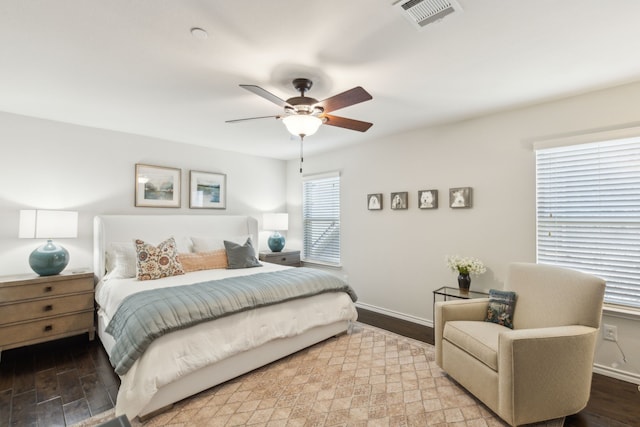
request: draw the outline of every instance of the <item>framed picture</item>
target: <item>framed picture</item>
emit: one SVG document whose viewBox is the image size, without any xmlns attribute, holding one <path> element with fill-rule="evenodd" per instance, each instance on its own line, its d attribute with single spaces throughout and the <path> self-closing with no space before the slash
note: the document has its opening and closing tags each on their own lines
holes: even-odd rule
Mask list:
<svg viewBox="0 0 640 427">
<path fill-rule="evenodd" d="M 195 171 L 190 171 L 190 208 L 219 209 L 226 209 L 226 174 Z"/>
<path fill-rule="evenodd" d="M 374 194 L 368 194 L 367 197 L 367 202 L 368 210 L 382 210 L 382 202 L 383 198 L 381 193 L 376 193 Z"/>
<path fill-rule="evenodd" d="M 181 169 L 141 164 L 135 164 L 135 207 L 164 207 L 179 208 L 181 205 Z"/>
<path fill-rule="evenodd" d="M 408 192 L 395 192 L 391 194 L 391 209 L 396 210 L 408 209 Z"/>
<path fill-rule="evenodd" d="M 460 187 L 458 188 L 449 188 L 449 204 L 451 208 L 470 208 L 472 205 L 472 187 Z"/>
<path fill-rule="evenodd" d="M 418 204 L 420 209 L 436 209 L 438 206 L 438 190 L 419 190 L 418 193 Z"/>
</svg>

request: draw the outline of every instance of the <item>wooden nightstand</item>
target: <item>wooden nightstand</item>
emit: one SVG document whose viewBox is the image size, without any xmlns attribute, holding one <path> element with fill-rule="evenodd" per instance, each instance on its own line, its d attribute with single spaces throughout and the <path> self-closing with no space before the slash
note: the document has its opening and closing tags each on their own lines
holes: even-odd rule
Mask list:
<svg viewBox="0 0 640 427">
<path fill-rule="evenodd" d="M 277 264 L 296 267 L 301 267 L 300 253 L 299 249 L 294 251 L 290 251 L 274 252 L 264 251 L 259 253 L 259 259 L 262 261 Z"/>
<path fill-rule="evenodd" d="M 52 276 L 39 276 L 32 274 L 0 277 L 0 351 L 69 336 L 81 334 L 87 332 L 91 341 L 95 338 L 94 315 L 94 272 L 74 273 L 63 273 Z"/>
</svg>

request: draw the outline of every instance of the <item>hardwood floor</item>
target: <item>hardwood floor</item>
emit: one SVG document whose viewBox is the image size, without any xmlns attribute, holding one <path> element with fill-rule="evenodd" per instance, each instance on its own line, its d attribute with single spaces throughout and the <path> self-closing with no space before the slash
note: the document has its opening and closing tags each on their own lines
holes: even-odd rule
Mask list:
<svg viewBox="0 0 640 427">
<path fill-rule="evenodd" d="M 89 343 L 86 334 L 48 343 L 4 351 L 0 363 L 0 426 L 20 426 L 47 427 L 71 425 L 112 408 L 116 398 L 119 382 L 98 339 Z M 640 427 L 640 395 L 637 385 L 594 374 L 591 397 L 587 409 L 566 419 L 564 427 Z M 433 344 L 433 329 L 428 327 L 386 316 L 373 312 L 359 309 L 359 321 L 419 340 Z"/>
<path fill-rule="evenodd" d="M 107 355 L 97 339 L 90 342 L 86 334 L 51 342 L 9 350 L 2 352 L 0 366 L 0 426 L 30 426 L 47 427 L 71 425 L 114 407 L 120 381 L 110 365 Z"/>
</svg>

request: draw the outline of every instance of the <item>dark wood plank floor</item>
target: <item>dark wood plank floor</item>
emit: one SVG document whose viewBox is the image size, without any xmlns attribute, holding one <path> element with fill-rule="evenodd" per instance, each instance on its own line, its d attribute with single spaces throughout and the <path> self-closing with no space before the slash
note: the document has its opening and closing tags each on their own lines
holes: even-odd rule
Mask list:
<svg viewBox="0 0 640 427">
<path fill-rule="evenodd" d="M 119 383 L 119 379 L 110 365 L 106 353 L 97 339 L 90 342 L 86 334 L 45 343 L 2 352 L 0 366 L 0 426 L 28 426 L 47 427 L 71 425 L 114 407 Z"/>
<path fill-rule="evenodd" d="M 85 335 L 42 344 L 4 351 L 0 364 L 0 426 L 20 426 L 47 427 L 71 425 L 112 408 L 115 403 L 119 382 L 98 339 L 90 343 Z M 580 413 L 567 418 L 564 427 L 640 427 L 640 395 L 637 385 L 594 374 L 591 398 L 586 409 Z M 428 327 L 386 316 L 373 312 L 359 309 L 359 321 L 419 340 L 433 344 L 433 329 Z"/>
</svg>

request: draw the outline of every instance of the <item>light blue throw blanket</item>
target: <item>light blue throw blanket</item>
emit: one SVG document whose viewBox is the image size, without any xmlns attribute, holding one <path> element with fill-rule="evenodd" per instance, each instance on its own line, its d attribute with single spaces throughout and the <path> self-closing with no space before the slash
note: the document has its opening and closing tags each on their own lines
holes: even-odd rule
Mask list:
<svg viewBox="0 0 640 427">
<path fill-rule="evenodd" d="M 305 267 L 209 281 L 195 284 L 143 291 L 126 297 L 120 305 L 105 330 L 114 337 L 116 343 L 112 350 L 110 360 L 117 374 L 124 375 L 144 352 L 153 340 L 167 333 L 189 327 L 202 322 L 215 319 L 243 311 L 274 304 L 294 299 L 308 297 L 329 292 L 347 292 L 354 302 L 358 299 L 352 288 L 338 277 L 323 271 Z"/>
</svg>

